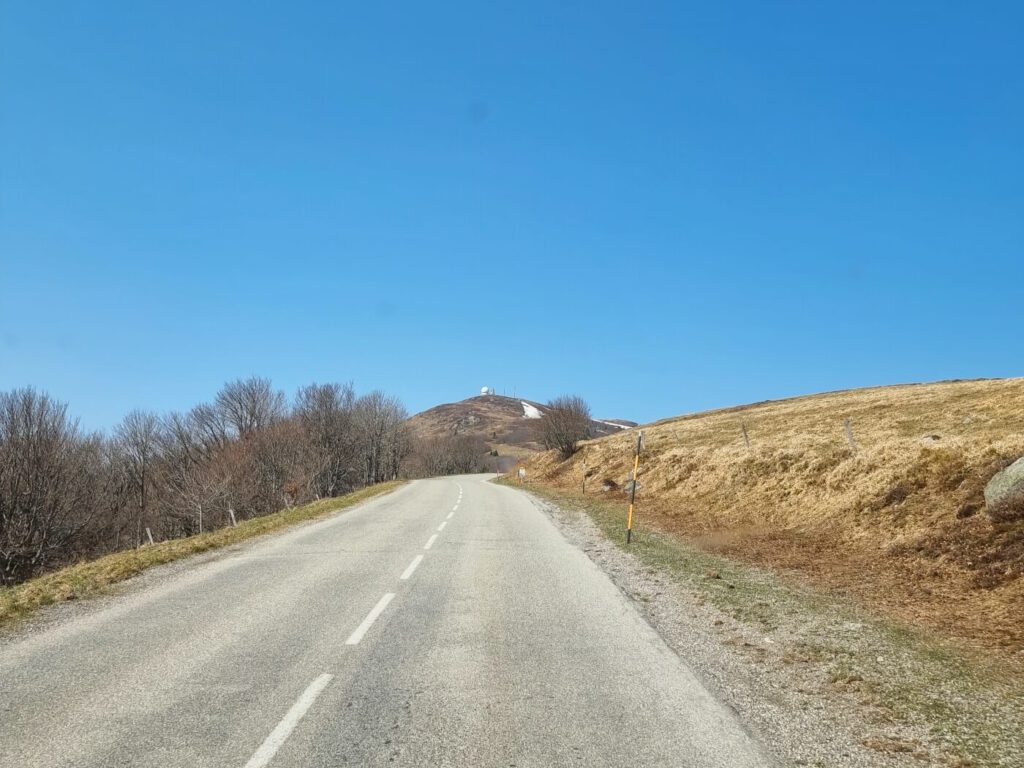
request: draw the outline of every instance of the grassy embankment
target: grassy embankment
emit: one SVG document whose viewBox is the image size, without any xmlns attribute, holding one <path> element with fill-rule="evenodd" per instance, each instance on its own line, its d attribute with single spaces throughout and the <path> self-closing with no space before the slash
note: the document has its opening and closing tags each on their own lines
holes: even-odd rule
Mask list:
<svg viewBox="0 0 1024 768">
<path fill-rule="evenodd" d="M 58 602 L 82 599 L 103 594 L 113 585 L 126 580 L 149 568 L 211 550 L 225 547 L 338 512 L 399 487 L 404 481 L 395 481 L 368 487 L 340 497 L 325 499 L 265 516 L 243 521 L 239 525 L 189 537 L 164 541 L 73 565 L 13 587 L 0 589 L 0 625 L 23 618 L 40 607 Z"/>
<path fill-rule="evenodd" d="M 680 417 L 646 425 L 647 449 L 640 465 L 639 520 L 649 528 L 678 536 L 700 550 L 802 576 L 894 618 L 924 627 L 973 647 L 996 651 L 1020 661 L 1024 648 L 1024 521 L 994 522 L 984 511 L 983 487 L 996 471 L 1024 453 L 1024 379 L 895 386 L 816 395 Z M 527 462 L 528 478 L 562 492 L 578 492 L 586 467 L 589 493 L 625 502 L 621 488 L 631 467 L 635 430 L 589 442 L 568 462 L 549 452 Z M 844 423 L 850 424 L 851 444 Z"/>
</svg>

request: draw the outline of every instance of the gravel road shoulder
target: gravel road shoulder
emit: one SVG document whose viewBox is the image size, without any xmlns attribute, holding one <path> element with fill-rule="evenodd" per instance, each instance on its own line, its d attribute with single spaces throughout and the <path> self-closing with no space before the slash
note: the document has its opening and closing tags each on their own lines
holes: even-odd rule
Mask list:
<svg viewBox="0 0 1024 768">
<path fill-rule="evenodd" d="M 783 582 L 773 574 L 689 549 L 677 539 L 647 530 L 627 551 L 609 537 L 608 521 L 598 502 L 585 510 L 573 501 L 536 488 L 544 497 L 530 495 L 567 539 L 583 550 L 639 608 L 655 629 L 717 696 L 734 709 L 781 763 L 799 766 L 1024 766 L 1024 743 L 1018 726 L 1024 716 L 1024 687 L 949 648 L 863 614 L 837 598 Z"/>
</svg>

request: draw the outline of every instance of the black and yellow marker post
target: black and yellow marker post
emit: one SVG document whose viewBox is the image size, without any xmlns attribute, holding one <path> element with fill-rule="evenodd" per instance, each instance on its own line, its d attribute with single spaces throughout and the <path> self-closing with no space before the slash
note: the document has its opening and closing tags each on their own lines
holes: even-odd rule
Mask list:
<svg viewBox="0 0 1024 768">
<path fill-rule="evenodd" d="M 641 430 L 637 440 L 632 477 L 630 495 L 630 500 L 627 523 L 626 540 L 627 545 L 631 542 L 635 503 L 638 480 L 639 459 L 644 440 L 644 434 Z"/>
</svg>

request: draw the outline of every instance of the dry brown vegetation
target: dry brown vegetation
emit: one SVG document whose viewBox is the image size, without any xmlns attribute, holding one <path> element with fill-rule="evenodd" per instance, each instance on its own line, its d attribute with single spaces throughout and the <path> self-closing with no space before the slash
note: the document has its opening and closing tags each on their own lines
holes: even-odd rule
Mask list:
<svg viewBox="0 0 1024 768">
<path fill-rule="evenodd" d="M 830 393 L 685 416 L 648 425 L 638 500 L 642 524 L 684 536 L 704 549 L 803 575 L 894 616 L 924 625 L 971 645 L 1004 649 L 1020 657 L 1024 644 L 1024 521 L 996 522 L 985 514 L 983 488 L 994 473 L 1024 453 L 1024 378 L 908 385 Z M 602 484 L 621 485 L 629 472 L 635 431 L 585 443 L 574 457 L 564 462 L 552 451 L 529 462 L 530 477 L 564 489 L 579 488 L 586 461 L 589 493 L 601 493 Z M 848 419 L 854 441 L 851 445 L 844 423 Z"/>
</svg>

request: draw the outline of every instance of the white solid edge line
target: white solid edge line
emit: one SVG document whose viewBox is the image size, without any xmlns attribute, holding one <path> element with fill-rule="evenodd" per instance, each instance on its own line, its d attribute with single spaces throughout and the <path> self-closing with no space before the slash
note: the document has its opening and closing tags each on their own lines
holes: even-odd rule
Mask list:
<svg viewBox="0 0 1024 768">
<path fill-rule="evenodd" d="M 407 580 L 413 573 L 423 559 L 424 555 L 420 554 L 414 558 L 410 564 L 405 570 L 400 577 L 400 580 Z"/>
<path fill-rule="evenodd" d="M 450 512 L 449 513 L 446 518 L 450 520 L 453 517 L 454 513 L 455 510 L 454 510 Z"/>
<path fill-rule="evenodd" d="M 329 674 L 322 674 L 309 685 L 245 765 L 245 768 L 262 768 L 268 764 L 321 693 L 332 680 L 333 676 Z"/>
<path fill-rule="evenodd" d="M 443 530 L 447 524 L 447 519 L 440 524 L 437 530 L 438 530 L 438 532 L 444 531 Z"/>
<path fill-rule="evenodd" d="M 349 637 L 346 641 L 346 645 L 354 645 L 358 644 L 369 629 L 394 597 L 395 593 L 386 593 L 357 628 Z"/>
<path fill-rule="evenodd" d="M 438 537 L 437 534 L 433 534 L 428 540 L 424 548 L 425 550 L 429 550 Z"/>
</svg>

